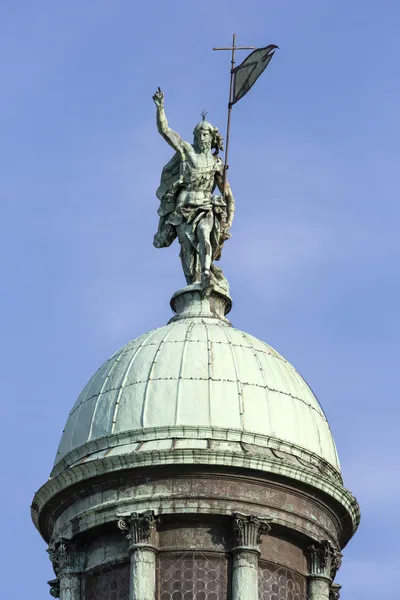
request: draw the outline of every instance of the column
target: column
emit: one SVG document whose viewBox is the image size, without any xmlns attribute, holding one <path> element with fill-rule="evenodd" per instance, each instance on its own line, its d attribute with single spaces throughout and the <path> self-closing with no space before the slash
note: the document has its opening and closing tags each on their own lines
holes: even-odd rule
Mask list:
<svg viewBox="0 0 400 600">
<path fill-rule="evenodd" d="M 247 516 L 240 513 L 233 513 L 233 534 L 235 546 L 232 549 L 233 557 L 232 580 L 232 600 L 258 600 L 258 558 L 260 554 L 259 547 L 261 536 L 269 533 L 270 529 L 269 523 L 271 519 L 263 518 L 255 516 Z"/>
<path fill-rule="evenodd" d="M 309 600 L 331 600 L 336 597 L 331 595 L 336 592 L 338 587 L 340 592 L 340 587 L 332 583 L 335 575 L 341 564 L 341 555 L 339 551 L 335 549 L 329 541 L 324 540 L 319 543 L 313 544 L 308 548 L 309 574 L 308 583 L 308 596 Z"/>
<path fill-rule="evenodd" d="M 80 600 L 81 596 L 81 575 L 84 565 L 84 553 L 78 550 L 75 544 L 72 540 L 62 539 L 51 545 L 48 550 L 50 560 L 52 561 L 56 579 L 49 582 L 50 588 L 50 593 L 53 597 L 57 597 L 61 600 Z"/>
<path fill-rule="evenodd" d="M 154 545 L 155 519 L 153 511 L 147 511 L 143 513 L 132 513 L 130 517 L 118 520 L 118 527 L 126 536 L 128 540 L 131 557 L 130 590 L 129 595 L 129 600 L 155 600 L 156 584 L 156 549 Z"/>
</svg>

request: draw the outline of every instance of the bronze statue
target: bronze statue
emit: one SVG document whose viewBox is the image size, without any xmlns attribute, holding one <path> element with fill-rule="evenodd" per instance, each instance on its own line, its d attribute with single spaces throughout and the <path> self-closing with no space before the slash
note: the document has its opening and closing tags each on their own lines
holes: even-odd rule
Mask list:
<svg viewBox="0 0 400 600">
<path fill-rule="evenodd" d="M 159 132 L 176 153 L 163 169 L 157 195 L 160 202 L 158 213 L 160 217 L 158 230 L 154 237 L 154 246 L 158 248 L 168 247 L 177 236 L 181 247 L 180 256 L 185 277 L 188 284 L 201 283 L 205 286 L 212 285 L 227 287 L 227 283 L 220 268 L 215 266 L 213 262 L 220 259 L 224 242 L 230 238 L 229 230 L 233 221 L 235 206 L 234 199 L 229 185 L 224 176 L 224 165 L 218 154 L 223 149 L 222 140 L 217 128 L 204 119 L 195 126 L 193 144 L 185 141 L 176 132 L 169 128 L 164 109 L 164 96 L 159 87 L 153 98 L 157 108 L 157 126 Z M 212 195 L 217 187 L 222 195 Z"/>
</svg>

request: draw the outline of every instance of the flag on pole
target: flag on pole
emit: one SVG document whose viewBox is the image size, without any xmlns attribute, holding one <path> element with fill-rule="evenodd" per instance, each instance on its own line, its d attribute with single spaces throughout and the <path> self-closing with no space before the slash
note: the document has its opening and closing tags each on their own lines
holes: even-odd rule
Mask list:
<svg viewBox="0 0 400 600">
<path fill-rule="evenodd" d="M 266 47 L 254 50 L 240 65 L 233 69 L 233 74 L 232 95 L 230 105 L 231 106 L 240 100 L 250 89 L 268 65 L 275 51 L 278 46 L 274 45 L 270 45 Z"/>
</svg>

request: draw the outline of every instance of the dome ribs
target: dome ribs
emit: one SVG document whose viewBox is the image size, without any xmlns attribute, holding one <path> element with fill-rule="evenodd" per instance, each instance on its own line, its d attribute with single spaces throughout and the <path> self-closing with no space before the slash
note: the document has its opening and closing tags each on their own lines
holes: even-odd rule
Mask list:
<svg viewBox="0 0 400 600">
<path fill-rule="evenodd" d="M 117 417 L 118 411 L 120 404 L 121 397 L 126 384 L 127 379 L 131 370 L 133 364 L 138 354 L 143 346 L 147 341 L 152 338 L 157 331 L 158 330 L 154 330 L 148 334 L 149 337 L 142 336 L 145 338 L 143 340 L 137 347 L 129 361 L 122 380 L 115 403 L 114 407 L 112 423 L 111 432 L 112 434 L 115 430 L 115 428 Z"/>
<path fill-rule="evenodd" d="M 238 366 L 234 349 L 234 345 L 231 338 L 228 334 L 228 330 L 219 324 L 217 322 L 216 326 L 223 331 L 225 335 L 231 350 L 232 359 L 236 376 L 237 387 L 237 391 L 239 404 L 239 408 L 241 428 L 244 429 L 244 412 L 243 395 L 242 384 L 239 378 L 239 373 Z"/>
<path fill-rule="evenodd" d="M 146 410 L 149 396 L 150 386 L 152 379 L 152 375 L 160 353 L 164 343 L 172 331 L 172 327 L 170 325 L 169 327 L 159 343 L 159 345 L 155 354 L 149 370 L 149 374 L 146 383 L 143 400 L 141 418 L 141 425 L 143 428 L 146 427 L 145 422 Z"/>
<path fill-rule="evenodd" d="M 174 425 L 178 425 L 179 415 L 179 408 L 181 400 L 183 374 L 184 366 L 189 340 L 190 335 L 195 323 L 191 322 L 187 328 L 185 335 L 183 344 L 181 360 L 176 392 L 175 417 Z"/>
</svg>

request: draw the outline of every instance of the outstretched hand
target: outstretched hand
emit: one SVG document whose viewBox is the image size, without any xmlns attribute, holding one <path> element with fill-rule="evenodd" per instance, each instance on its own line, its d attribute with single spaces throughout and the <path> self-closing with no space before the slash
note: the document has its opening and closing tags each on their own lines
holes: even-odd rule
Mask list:
<svg viewBox="0 0 400 600">
<path fill-rule="evenodd" d="M 162 108 L 164 105 L 164 95 L 159 86 L 156 92 L 153 96 L 153 100 L 158 108 Z"/>
</svg>

